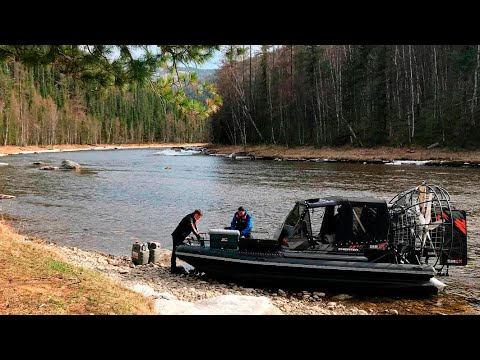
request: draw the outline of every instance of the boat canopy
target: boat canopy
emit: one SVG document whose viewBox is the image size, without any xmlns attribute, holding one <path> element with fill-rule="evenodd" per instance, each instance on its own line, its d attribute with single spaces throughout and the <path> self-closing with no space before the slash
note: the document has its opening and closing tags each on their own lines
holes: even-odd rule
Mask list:
<svg viewBox="0 0 480 360">
<path fill-rule="evenodd" d="M 376 207 L 387 207 L 386 202 L 382 200 L 375 198 L 358 198 L 350 197 L 346 198 L 333 196 L 331 197 L 319 198 L 313 199 L 309 199 L 296 202 L 299 203 L 304 203 L 305 207 L 311 208 L 324 207 L 334 205 L 340 205 L 344 204 L 349 203 L 353 206 L 360 205 L 366 205 Z"/>
<path fill-rule="evenodd" d="M 359 198 L 325 197 L 298 201 L 290 212 L 282 226 L 279 237 L 287 237 L 290 244 L 299 250 L 307 248 L 317 241 L 334 245 L 338 247 L 355 245 L 378 244 L 386 241 L 388 233 L 389 221 L 387 203 L 383 200 L 371 198 Z M 321 217 L 315 217 L 315 223 L 311 224 L 314 211 L 321 211 Z"/>
</svg>

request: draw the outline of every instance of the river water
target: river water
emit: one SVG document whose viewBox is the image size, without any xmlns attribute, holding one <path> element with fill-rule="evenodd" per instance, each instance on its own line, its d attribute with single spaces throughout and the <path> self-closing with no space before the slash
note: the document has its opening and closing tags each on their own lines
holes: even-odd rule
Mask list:
<svg viewBox="0 0 480 360">
<path fill-rule="evenodd" d="M 160 241 L 164 247 L 171 248 L 171 233 L 183 216 L 200 207 L 205 215 L 198 223 L 199 231 L 205 232 L 212 228 L 228 226 L 236 209 L 243 204 L 253 216 L 254 228 L 263 238 L 265 231 L 272 235 L 293 206 L 296 200 L 332 195 L 361 197 L 372 196 L 389 200 L 399 192 L 418 185 L 424 181 L 442 186 L 449 192 L 456 207 L 467 211 L 469 266 L 450 269 L 451 276 L 441 278 L 459 293 L 480 299 L 479 242 L 480 204 L 477 192 L 480 176 L 480 169 L 435 167 L 412 165 L 353 164 L 345 163 L 256 160 L 240 160 L 226 157 L 201 155 L 188 151 L 175 151 L 171 149 L 136 149 L 26 154 L 2 157 L 9 166 L 0 166 L 0 193 L 17 196 L 15 200 L 0 200 L 0 213 L 14 219 L 14 224 L 21 232 L 54 241 L 60 244 L 119 255 L 129 255 L 133 241 Z M 31 163 L 38 161 L 58 166 L 65 158 L 82 164 L 83 171 L 41 171 Z"/>
</svg>

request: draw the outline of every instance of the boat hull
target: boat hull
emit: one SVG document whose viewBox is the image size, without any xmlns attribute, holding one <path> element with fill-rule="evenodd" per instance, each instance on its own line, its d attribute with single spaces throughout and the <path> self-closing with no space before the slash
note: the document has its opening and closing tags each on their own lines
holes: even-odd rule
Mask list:
<svg viewBox="0 0 480 360">
<path fill-rule="evenodd" d="M 436 273 L 432 266 L 405 264 L 375 263 L 368 262 L 363 256 L 353 256 L 323 253 L 318 255 L 304 254 L 297 252 L 261 253 L 251 253 L 186 245 L 182 245 L 177 248 L 177 257 L 190 264 L 197 270 L 216 278 L 247 283 L 258 283 L 269 286 L 278 286 L 284 288 L 296 288 L 306 290 L 333 288 L 339 288 L 361 292 L 404 292 L 413 291 L 412 294 L 436 294 L 439 290 L 431 281 Z"/>
</svg>

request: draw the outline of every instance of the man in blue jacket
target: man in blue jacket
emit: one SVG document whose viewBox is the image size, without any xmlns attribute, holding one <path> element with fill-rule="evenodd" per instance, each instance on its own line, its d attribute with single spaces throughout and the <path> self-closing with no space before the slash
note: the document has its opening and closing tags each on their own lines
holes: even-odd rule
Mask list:
<svg viewBox="0 0 480 360">
<path fill-rule="evenodd" d="M 240 206 L 237 211 L 233 217 L 231 224 L 231 230 L 240 230 L 240 236 L 247 238 L 252 238 L 251 232 L 252 230 L 252 217 L 244 207 Z"/>
</svg>

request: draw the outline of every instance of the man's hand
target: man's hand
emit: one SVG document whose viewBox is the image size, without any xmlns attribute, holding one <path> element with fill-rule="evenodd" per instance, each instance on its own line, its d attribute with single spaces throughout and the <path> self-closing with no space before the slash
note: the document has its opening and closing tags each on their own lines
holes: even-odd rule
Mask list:
<svg viewBox="0 0 480 360">
<path fill-rule="evenodd" d="M 200 241 L 201 237 L 199 233 L 197 233 L 195 234 L 195 235 L 198 241 L 199 239 Z"/>
</svg>

